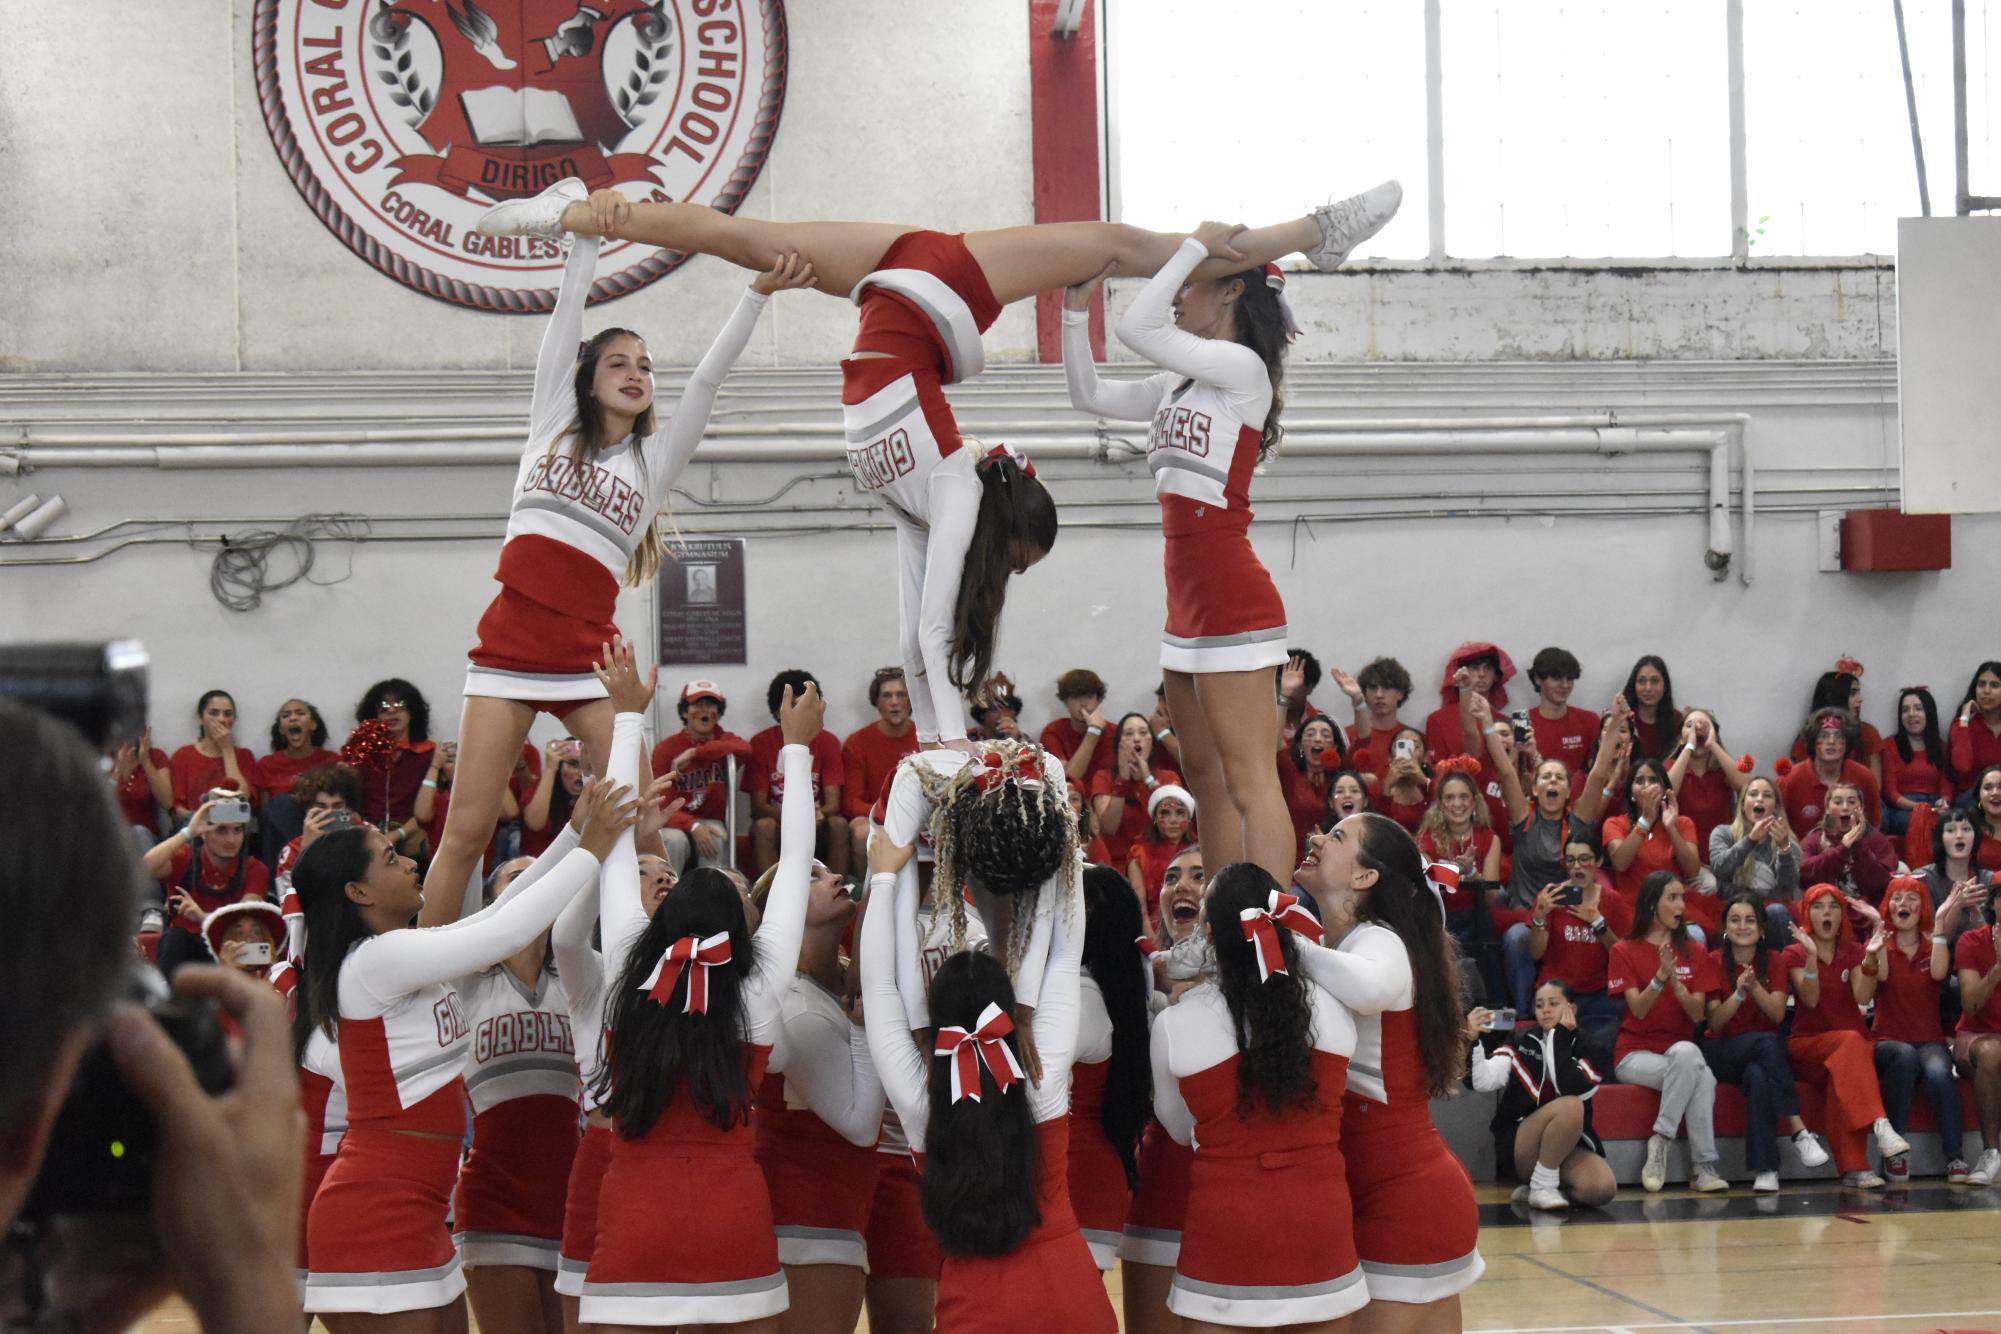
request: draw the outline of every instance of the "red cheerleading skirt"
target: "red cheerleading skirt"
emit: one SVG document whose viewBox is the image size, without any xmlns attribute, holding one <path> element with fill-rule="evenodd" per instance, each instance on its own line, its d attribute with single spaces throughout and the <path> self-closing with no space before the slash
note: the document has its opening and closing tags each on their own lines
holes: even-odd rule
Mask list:
<svg viewBox="0 0 2001 1334">
<path fill-rule="evenodd" d="M 565 1295 L 578 1297 L 595 1248 L 601 1188 L 611 1149 L 612 1131 L 607 1125 L 587 1124 L 570 1167 L 563 1213 L 555 1290 Z"/>
<path fill-rule="evenodd" d="M 943 302 L 959 307 L 956 311 L 927 310 L 915 295 L 866 280 L 855 291 L 861 317 L 853 346 L 854 351 L 876 353 L 929 367 L 947 384 L 977 373 L 984 361 L 977 346 L 957 346 L 950 314 L 960 315 L 960 331 L 975 338 L 992 326 L 1002 309 L 985 275 L 961 235 L 919 230 L 900 235 L 877 262 L 876 271 L 915 270 L 935 278 L 948 290 Z"/>
<path fill-rule="evenodd" d="M 311 1209 L 319 1188 L 337 1156 L 309 1151 L 305 1156 L 303 1185 L 295 1263 L 301 1279 L 310 1271 L 308 1243 L 308 1226 Z"/>
<path fill-rule="evenodd" d="M 1099 1270 L 1110 1270 L 1114 1264 L 1133 1199 L 1122 1158 L 1105 1133 L 1100 1118 L 1108 1062 L 1074 1065 L 1067 1184 L 1072 1208 Z"/>
<path fill-rule="evenodd" d="M 768 1189 L 780 1260 L 783 1265 L 835 1264 L 867 1269 L 865 1234 L 876 1189 L 879 1155 L 873 1146 L 860 1147 L 843 1138 L 811 1112 L 784 1106 L 782 1076 L 768 1076 L 760 1095 L 756 1134 L 757 1156 Z"/>
<path fill-rule="evenodd" d="M 308 1254 L 311 1264 L 304 1307 L 309 1313 L 356 1312 L 383 1314 L 448 1306 L 465 1289 L 463 1274 L 446 1218 L 460 1157 L 460 1143 L 390 1130 L 350 1127 L 315 1196 L 308 1218 Z"/>
<path fill-rule="evenodd" d="M 1164 669 L 1190 673 L 1248 671 L 1282 664 L 1287 658 L 1287 614 L 1274 582 L 1252 548 L 1248 536 L 1250 512 L 1203 505 L 1177 495 L 1162 496 L 1166 617 L 1160 662 Z"/>
<path fill-rule="evenodd" d="M 506 1100 L 474 1116 L 472 1147 L 460 1169 L 454 1207 L 455 1232 L 463 1263 L 470 1265 L 513 1265 L 555 1271 L 564 1224 L 567 1191 L 580 1137 L 577 1101 L 544 1094 Z"/>
<path fill-rule="evenodd" d="M 582 702 L 604 697 L 604 689 L 591 668 L 618 631 L 612 620 L 619 582 L 599 561 L 561 542 L 535 534 L 523 534 L 504 544 L 495 577 L 503 586 L 478 622 L 476 645 L 471 652 L 466 694 L 510 698 L 543 705 L 560 717 Z"/>
<path fill-rule="evenodd" d="M 1138 1157 L 1138 1189 L 1132 1199 L 1118 1253 L 1123 1261 L 1172 1268 L 1177 1265 L 1187 1211 L 1193 1150 L 1176 1142 L 1157 1121 L 1147 1122 Z"/>
<path fill-rule="evenodd" d="M 879 1169 L 865 1233 L 870 1277 L 881 1279 L 919 1279 L 937 1281 L 944 1259 L 937 1240 L 922 1216 L 920 1171 L 909 1155 L 878 1151 Z"/>
<path fill-rule="evenodd" d="M 1355 1243 L 1373 1299 L 1420 1305 L 1465 1291 L 1485 1270 L 1478 1248 L 1478 1205 L 1467 1172 L 1437 1133 L 1425 1102 L 1393 1106 L 1344 1092 L 1341 1145 L 1353 1214 Z"/>
<path fill-rule="evenodd" d="M 1187 1219 L 1168 1308 L 1183 1317 L 1225 1324 L 1269 1325 L 1329 1321 L 1361 1307 L 1371 1296 L 1357 1255 L 1342 1153 L 1330 1142 L 1229 1157 L 1196 1151 L 1190 1171 Z"/>
</svg>

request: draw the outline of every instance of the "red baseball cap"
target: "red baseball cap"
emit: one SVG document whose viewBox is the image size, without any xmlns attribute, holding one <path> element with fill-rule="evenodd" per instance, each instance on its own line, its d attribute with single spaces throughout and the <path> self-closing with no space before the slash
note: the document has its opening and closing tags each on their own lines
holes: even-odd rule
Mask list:
<svg viewBox="0 0 2001 1334">
<path fill-rule="evenodd" d="M 727 699 L 723 691 L 714 681 L 699 679 L 687 683 L 680 695 L 680 703 L 690 703 L 699 698 L 712 698 L 720 704 L 727 704 Z"/>
</svg>

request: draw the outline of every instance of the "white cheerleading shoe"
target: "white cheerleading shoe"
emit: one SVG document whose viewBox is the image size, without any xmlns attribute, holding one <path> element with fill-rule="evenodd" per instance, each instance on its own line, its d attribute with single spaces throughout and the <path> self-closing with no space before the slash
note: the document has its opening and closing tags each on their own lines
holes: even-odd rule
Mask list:
<svg viewBox="0 0 2001 1334">
<path fill-rule="evenodd" d="M 1311 215 L 1321 229 L 1322 237 L 1319 245 L 1305 252 L 1307 258 L 1319 271 L 1333 271 L 1341 265 L 1355 247 L 1376 234 L 1396 215 L 1404 194 L 1398 180 L 1388 180 L 1362 193 L 1312 210 Z"/>
<path fill-rule="evenodd" d="M 489 209 L 478 219 L 475 229 L 479 234 L 496 237 L 519 236 L 556 240 L 563 239 L 562 218 L 571 204 L 587 202 L 588 192 L 580 178 L 564 178 L 531 198 L 504 202 Z"/>
</svg>

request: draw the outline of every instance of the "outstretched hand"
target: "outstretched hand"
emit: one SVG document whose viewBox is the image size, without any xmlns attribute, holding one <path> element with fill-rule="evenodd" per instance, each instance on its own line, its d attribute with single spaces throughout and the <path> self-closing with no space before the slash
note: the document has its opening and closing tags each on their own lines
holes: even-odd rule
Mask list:
<svg viewBox="0 0 2001 1334">
<path fill-rule="evenodd" d="M 759 275 L 751 284 L 752 290 L 764 295 L 769 295 L 779 291 L 813 287 L 817 281 L 811 261 L 799 253 L 780 253 L 772 269 Z"/>
<path fill-rule="evenodd" d="M 615 190 L 606 189 L 593 192 L 589 195 L 587 203 L 592 215 L 591 229 L 605 239 L 615 239 L 619 236 L 630 215 L 631 204 L 622 194 Z"/>
<path fill-rule="evenodd" d="M 1071 311 L 1088 311 L 1093 297 L 1105 281 L 1117 272 L 1118 264 L 1115 260 L 1107 263 L 1093 278 L 1065 289 L 1064 308 Z"/>
<path fill-rule="evenodd" d="M 808 745 L 821 732 L 825 713 L 825 703 L 818 690 L 817 684 L 810 681 L 805 684 L 803 692 L 795 696 L 791 687 L 786 686 L 778 712 L 782 740 L 786 744 Z"/>
<path fill-rule="evenodd" d="M 1229 224 L 1213 221 L 1204 221 L 1191 234 L 1195 240 L 1204 245 L 1211 257 L 1235 261 L 1244 261 L 1244 256 L 1233 244 L 1235 238 L 1248 229 L 1242 224 Z"/>
<path fill-rule="evenodd" d="M 643 680 L 639 675 L 633 645 L 622 638 L 615 638 L 610 644 L 600 646 L 604 661 L 592 663 L 593 670 L 600 682 L 604 685 L 616 711 L 620 713 L 645 713 L 652 703 L 657 685 L 658 665 L 654 665 Z"/>
</svg>

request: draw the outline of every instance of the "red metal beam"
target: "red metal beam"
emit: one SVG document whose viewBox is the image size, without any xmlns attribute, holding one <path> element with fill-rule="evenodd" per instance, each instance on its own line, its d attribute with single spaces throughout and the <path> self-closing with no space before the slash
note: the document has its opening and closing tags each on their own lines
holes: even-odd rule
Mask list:
<svg viewBox="0 0 2001 1334">
<path fill-rule="evenodd" d="M 1067 37 L 1051 36 L 1059 0 L 1031 0 L 1029 7 L 1034 216 L 1036 223 L 1100 220 L 1103 208 L 1100 152 L 1100 106 L 1096 24 L 1092 0 L 1085 0 L 1084 16 L 1075 33 Z M 1037 297 L 1038 350 L 1042 362 L 1061 361 L 1061 294 L 1043 294 Z M 1104 357 L 1104 315 L 1101 297 L 1094 299 L 1091 314 L 1091 344 L 1095 358 Z"/>
</svg>

